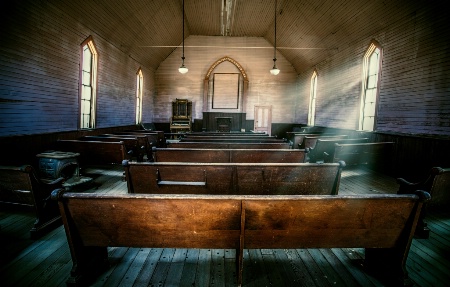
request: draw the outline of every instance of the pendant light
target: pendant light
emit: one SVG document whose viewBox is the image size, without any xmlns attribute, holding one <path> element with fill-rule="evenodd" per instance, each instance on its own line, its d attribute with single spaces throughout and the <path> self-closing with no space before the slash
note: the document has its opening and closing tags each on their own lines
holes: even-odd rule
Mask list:
<svg viewBox="0 0 450 287">
<path fill-rule="evenodd" d="M 183 1 L 183 26 L 182 24 L 183 29 L 182 36 L 183 34 L 182 45 L 182 63 L 178 70 L 181 74 L 184 74 L 188 72 L 188 68 L 184 65 L 184 58 L 185 60 L 184 53 L 184 13 L 185 15 L 184 6 L 184 0 Z"/>
<path fill-rule="evenodd" d="M 274 63 L 273 67 L 270 71 L 271 74 L 274 75 L 278 75 L 280 71 L 277 67 L 276 64 L 276 30 L 277 20 L 276 22 L 277 16 L 277 0 L 275 0 L 275 5 L 274 12 L 275 18 L 274 23 L 275 21 L 274 28 L 274 57 L 273 59 Z"/>
</svg>

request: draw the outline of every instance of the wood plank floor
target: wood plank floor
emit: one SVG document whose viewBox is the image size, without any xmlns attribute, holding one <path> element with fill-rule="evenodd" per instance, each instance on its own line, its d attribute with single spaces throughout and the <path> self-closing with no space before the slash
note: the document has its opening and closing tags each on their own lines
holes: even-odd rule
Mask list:
<svg viewBox="0 0 450 287">
<path fill-rule="evenodd" d="M 236 286 L 235 259 L 235 251 L 210 249 L 134 248 L 112 247 L 108 248 L 111 267 L 99 276 L 92 286 Z M 336 248 L 334 249 L 259 249 L 245 250 L 243 286 L 383 286 L 382 282 L 370 276 L 363 271 L 364 249 Z M 0 206 L 0 286 L 64 286 L 72 265 L 70 254 L 64 230 L 62 226 L 50 232 L 37 240 L 29 240 L 29 231 L 34 221 L 33 213 L 29 210 L 19 210 Z M 428 216 L 428 222 L 431 232 L 430 239 L 414 239 L 409 254 L 407 265 L 410 278 L 414 281 L 416 286 L 450 286 L 450 212 L 434 212 Z M 397 188 L 396 179 L 363 169 L 347 169 L 343 171 L 339 194 L 395 193 Z M 119 166 L 107 168 L 92 168 L 84 170 L 84 175 L 94 177 L 94 183 L 84 192 L 103 192 L 126 193 L 126 183 L 123 179 L 123 169 Z"/>
</svg>

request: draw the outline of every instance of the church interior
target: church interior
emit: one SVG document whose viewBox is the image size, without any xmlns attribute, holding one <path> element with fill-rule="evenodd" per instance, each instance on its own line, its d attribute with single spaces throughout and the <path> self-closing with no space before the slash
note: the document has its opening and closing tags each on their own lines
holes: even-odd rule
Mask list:
<svg viewBox="0 0 450 287">
<path fill-rule="evenodd" d="M 316 0 L 25 0 L 0 2 L 0 280 L 8 286 L 416 286 L 446 286 L 450 280 L 450 236 L 450 56 L 450 24 L 445 0 L 402 0 Z"/>
</svg>

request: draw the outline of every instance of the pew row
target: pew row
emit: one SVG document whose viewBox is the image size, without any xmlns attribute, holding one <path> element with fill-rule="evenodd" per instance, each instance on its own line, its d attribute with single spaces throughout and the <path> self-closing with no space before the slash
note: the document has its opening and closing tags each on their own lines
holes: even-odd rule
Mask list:
<svg viewBox="0 0 450 287">
<path fill-rule="evenodd" d="M 218 149 L 289 149 L 291 148 L 290 144 L 286 142 L 266 143 L 230 143 L 208 142 L 171 142 L 166 146 L 169 148 L 195 148 Z"/>
<path fill-rule="evenodd" d="M 146 162 L 138 163 L 124 160 L 123 164 L 129 193 L 156 194 L 211 194 L 224 195 L 228 194 L 241 195 L 255 195 L 318 194 L 330 194 L 334 195 L 338 193 L 342 169 L 346 164 L 342 162 L 329 164 L 293 163 L 203 163 L 181 162 Z"/>
<path fill-rule="evenodd" d="M 193 149 L 171 148 L 163 149 L 155 148 L 153 154 L 154 162 L 197 162 L 206 163 L 210 162 L 223 163 L 304 163 L 306 159 L 306 154 L 305 150 L 283 149 Z"/>
<path fill-rule="evenodd" d="M 134 158 L 138 161 L 143 161 L 144 157 L 147 153 L 148 145 L 146 137 L 133 136 L 107 135 L 100 135 L 98 136 L 86 136 L 79 138 L 79 140 L 86 141 L 95 141 L 114 142 L 118 142 L 123 141 L 125 145 L 127 151 L 127 155 Z"/>
<path fill-rule="evenodd" d="M 340 135 L 325 133 L 327 134 L 309 133 L 294 133 L 289 135 L 290 139 L 289 139 L 294 149 L 301 149 L 305 148 L 304 139 L 307 137 L 319 137 L 323 138 L 326 137 L 341 138 L 345 138 L 348 136 L 346 135 Z"/>
<path fill-rule="evenodd" d="M 70 140 L 58 140 L 56 143 L 56 149 L 61 151 L 74 152 L 81 154 L 78 159 L 80 166 L 92 165 L 115 164 L 121 164 L 123 160 L 129 159 L 129 155 L 127 154 L 125 145 L 123 141 L 115 142 L 92 141 Z"/>
<path fill-rule="evenodd" d="M 391 162 L 394 145 L 394 142 L 375 142 L 371 143 L 340 144 L 338 143 L 335 144 L 334 155 L 328 157 L 333 162 L 345 161 L 347 165 L 368 165 L 374 167 L 380 167 L 385 168 L 389 167 L 389 163 Z"/>
<path fill-rule="evenodd" d="M 433 199 L 426 203 L 422 209 L 415 233 L 415 236 L 419 238 L 429 238 L 430 229 L 428 227 L 426 220 L 426 213 L 428 209 L 442 209 L 447 210 L 450 206 L 450 168 L 433 167 L 424 181 L 420 181 L 410 182 L 403 178 L 397 178 L 397 182 L 399 186 L 398 194 L 412 194 L 416 190 L 420 189 L 429 192 Z"/>
<path fill-rule="evenodd" d="M 304 137 L 302 141 L 299 145 L 299 148 L 302 149 L 310 148 L 314 148 L 318 139 L 323 139 L 336 140 L 343 139 L 347 138 L 347 135 L 333 135 L 329 136 L 325 135 L 313 136 L 308 135 Z"/>
<path fill-rule="evenodd" d="M 243 249 L 361 248 L 365 248 L 365 260 L 364 265 L 368 273 L 379 276 L 383 281 L 402 286 L 411 284 L 405 266 L 412 239 L 413 232 L 423 203 L 431 197 L 425 192 L 418 192 L 414 195 L 292 196 L 157 195 L 139 194 L 112 195 L 89 193 L 64 193 L 61 188 L 52 192 L 52 198 L 58 201 L 72 258 L 73 266 L 66 285 L 82 286 L 87 284 L 108 266 L 108 247 L 236 249 L 236 272 L 238 285 L 242 286 L 243 272 Z"/>
<path fill-rule="evenodd" d="M 345 139 L 339 138 L 335 138 L 331 139 L 325 138 L 314 138 L 315 142 L 313 146 L 306 149 L 308 158 L 307 159 L 308 162 L 332 162 L 329 157 L 334 155 L 335 145 L 336 143 L 341 144 L 364 143 L 368 142 L 368 138 L 359 138 L 351 139 L 343 138 Z M 304 141 L 310 140 L 307 136 Z M 308 144 L 312 146 L 312 143 Z"/>
<path fill-rule="evenodd" d="M 145 135 L 150 137 L 150 142 L 152 142 L 152 146 L 155 146 L 159 148 L 163 148 L 166 147 L 166 140 L 165 135 L 163 131 L 158 131 L 138 130 L 128 130 L 126 131 L 121 132 L 117 132 L 114 134 L 134 135 Z"/>
<path fill-rule="evenodd" d="M 117 132 L 119 133 L 109 134 L 102 134 L 97 136 L 102 138 L 106 137 L 111 138 L 126 138 L 133 137 L 137 138 L 138 142 L 138 146 L 140 147 L 140 151 L 143 153 L 142 156 L 142 160 L 144 154 L 147 156 L 147 160 L 151 159 L 152 153 L 152 148 L 154 147 L 158 147 L 158 134 L 145 134 L 133 133 Z M 139 159 L 138 161 L 143 161 Z"/>
<path fill-rule="evenodd" d="M 54 180 L 50 182 L 41 180 L 32 166 L 27 165 L 21 166 L 0 166 L 0 203 L 11 206 L 24 206 L 33 208 L 36 215 L 36 219 L 30 231 L 30 238 L 35 239 L 52 229 L 58 226 L 62 223 L 58 207 L 56 203 L 50 200 L 50 196 L 52 191 L 57 188 L 61 188 L 64 181 L 63 177 Z"/>
<path fill-rule="evenodd" d="M 278 139 L 275 137 L 239 137 L 221 137 L 209 136 L 211 137 L 206 136 L 200 137 L 202 136 L 198 136 L 194 137 L 181 137 L 179 141 L 182 142 L 206 142 L 229 143 L 244 143 L 242 144 L 249 143 L 282 143 L 287 141 L 283 139 Z"/>
<path fill-rule="evenodd" d="M 206 136 L 227 137 L 231 136 L 236 137 L 242 136 L 246 137 L 257 136 L 255 137 L 265 136 L 269 137 L 268 136 L 270 135 L 264 132 L 188 132 L 190 133 L 185 133 L 184 132 L 183 137 L 190 137 L 201 136 L 199 137 Z"/>
</svg>

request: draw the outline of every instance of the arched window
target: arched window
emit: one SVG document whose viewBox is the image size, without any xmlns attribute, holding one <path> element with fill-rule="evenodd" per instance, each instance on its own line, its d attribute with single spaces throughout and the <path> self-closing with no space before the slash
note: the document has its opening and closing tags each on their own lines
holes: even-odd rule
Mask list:
<svg viewBox="0 0 450 287">
<path fill-rule="evenodd" d="M 80 86 L 80 129 L 88 129 L 95 128 L 96 93 L 97 81 L 97 69 L 98 55 L 93 41 L 91 37 L 90 37 L 84 41 L 81 46 L 81 60 L 80 79 L 81 77 Z"/>
<path fill-rule="evenodd" d="M 142 107 L 143 87 L 143 76 L 142 71 L 140 68 L 137 73 L 136 80 L 136 124 L 141 124 L 142 120 Z"/>
<path fill-rule="evenodd" d="M 374 131 L 376 128 L 377 104 L 377 100 L 379 91 L 382 57 L 382 50 L 380 45 L 376 42 L 372 42 L 364 56 L 363 69 L 363 77 L 361 101 L 360 113 L 359 130 Z"/>
<path fill-rule="evenodd" d="M 308 126 L 314 126 L 315 124 L 315 108 L 316 104 L 317 86 L 317 75 L 318 77 L 317 71 L 314 71 L 312 77 L 311 76 L 310 93 L 309 109 L 308 116 Z"/>
</svg>

